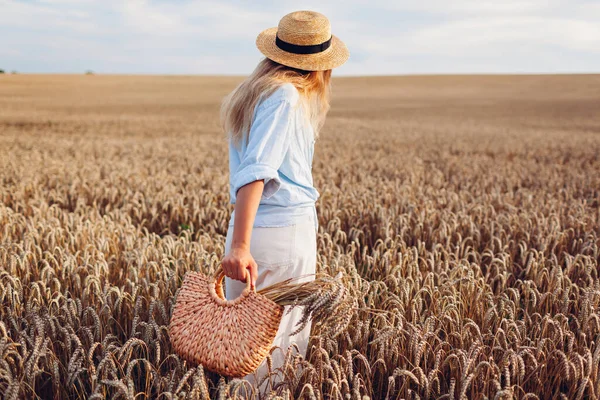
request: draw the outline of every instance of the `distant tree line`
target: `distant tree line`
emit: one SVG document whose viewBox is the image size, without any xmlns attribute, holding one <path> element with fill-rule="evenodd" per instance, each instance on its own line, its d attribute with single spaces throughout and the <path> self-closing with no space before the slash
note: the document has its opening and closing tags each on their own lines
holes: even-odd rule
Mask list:
<svg viewBox="0 0 600 400">
<path fill-rule="evenodd" d="M 91 70 L 86 70 L 85 73 L 87 75 L 94 75 L 94 72 Z M 6 72 L 5 70 L 0 68 L 0 74 L 5 74 Z M 17 74 L 17 72 L 16 70 L 12 70 L 11 73 L 13 74 Z"/>
</svg>

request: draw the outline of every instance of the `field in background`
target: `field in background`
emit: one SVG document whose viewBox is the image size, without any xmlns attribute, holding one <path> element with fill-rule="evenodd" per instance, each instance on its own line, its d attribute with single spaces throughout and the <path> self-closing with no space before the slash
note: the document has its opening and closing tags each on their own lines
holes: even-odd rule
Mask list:
<svg viewBox="0 0 600 400">
<path fill-rule="evenodd" d="M 360 306 L 348 331 L 333 339 L 314 331 L 306 361 L 291 354 L 284 371 L 286 383 L 273 391 L 283 398 L 447 398 L 598 398 L 600 394 L 600 203 L 600 75 L 578 76 L 431 76 L 334 79 L 332 109 L 316 148 L 313 172 L 319 192 L 319 270 L 335 274 L 341 269 Z M 219 101 L 241 78 L 120 76 L 49 76 L 0 75 L 0 398 L 45 398 L 176 398 L 233 397 L 248 388 L 184 363 L 172 353 L 166 329 L 176 291 L 186 270 L 213 271 L 222 257 L 229 213 L 227 148 L 218 124 Z"/>
</svg>

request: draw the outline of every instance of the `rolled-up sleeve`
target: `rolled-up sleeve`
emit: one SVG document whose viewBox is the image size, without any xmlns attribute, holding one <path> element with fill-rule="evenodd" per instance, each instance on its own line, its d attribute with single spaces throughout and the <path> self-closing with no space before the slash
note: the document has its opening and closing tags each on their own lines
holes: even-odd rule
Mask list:
<svg viewBox="0 0 600 400">
<path fill-rule="evenodd" d="M 278 170 L 282 163 L 290 142 L 288 137 L 293 104 L 286 98 L 277 98 L 275 99 L 268 99 L 258 106 L 248 137 L 248 143 L 238 167 L 231 180 L 232 189 L 235 194 L 243 186 L 257 180 L 264 180 L 265 184 L 262 197 L 268 199 L 278 191 L 281 185 Z"/>
</svg>

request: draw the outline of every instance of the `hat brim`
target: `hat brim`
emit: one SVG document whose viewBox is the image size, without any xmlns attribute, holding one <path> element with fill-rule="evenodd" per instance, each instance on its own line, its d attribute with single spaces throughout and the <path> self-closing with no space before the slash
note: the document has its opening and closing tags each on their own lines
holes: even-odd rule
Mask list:
<svg viewBox="0 0 600 400">
<path fill-rule="evenodd" d="M 349 52 L 345 44 L 338 38 L 332 34 L 331 46 L 323 52 L 312 54 L 297 54 L 288 52 L 283 50 L 276 45 L 276 39 L 277 27 L 273 27 L 265 30 L 258 35 L 256 40 L 256 44 L 259 50 L 268 58 L 281 64 L 291 67 L 309 71 L 315 71 L 333 69 L 345 63 L 349 57 Z"/>
</svg>

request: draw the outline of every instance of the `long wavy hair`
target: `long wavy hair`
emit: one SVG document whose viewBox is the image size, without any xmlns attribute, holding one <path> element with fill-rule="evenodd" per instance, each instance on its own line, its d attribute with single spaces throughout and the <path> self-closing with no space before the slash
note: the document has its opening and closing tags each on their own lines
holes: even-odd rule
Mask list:
<svg viewBox="0 0 600 400">
<path fill-rule="evenodd" d="M 223 99 L 221 107 L 221 124 L 226 134 L 230 135 L 236 145 L 246 138 L 250 130 L 255 108 L 262 95 L 266 98 L 271 94 L 281 85 L 285 83 L 290 83 L 294 85 L 300 94 L 300 103 L 304 109 L 304 114 L 312 126 L 316 138 L 324 123 L 326 115 L 330 108 L 331 70 L 321 71 L 305 71 L 289 67 L 265 58 L 257 66 L 252 74 L 248 77 Z"/>
</svg>

